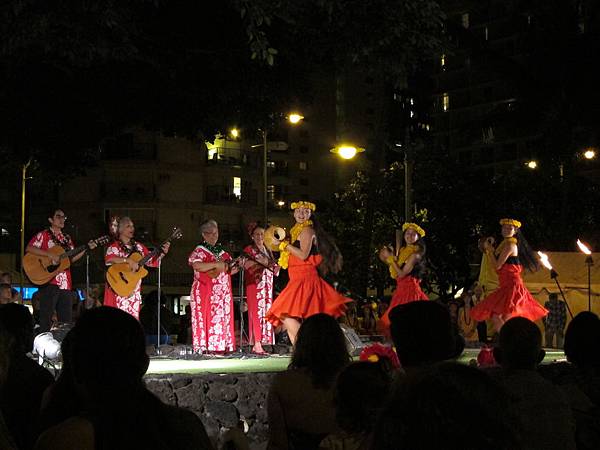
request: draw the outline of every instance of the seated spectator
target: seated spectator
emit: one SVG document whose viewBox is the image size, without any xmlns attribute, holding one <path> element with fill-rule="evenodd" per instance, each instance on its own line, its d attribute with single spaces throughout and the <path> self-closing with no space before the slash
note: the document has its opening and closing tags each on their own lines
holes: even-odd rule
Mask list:
<svg viewBox="0 0 600 450">
<path fill-rule="evenodd" d="M 446 360 L 458 357 L 464 349 L 464 340 L 460 336 L 455 326 L 452 322 L 447 308 L 435 302 L 413 302 L 395 307 L 390 314 L 391 325 L 390 329 L 392 338 L 403 369 L 407 372 Z"/>
<path fill-rule="evenodd" d="M 298 449 L 308 450 L 316 448 L 325 436 L 337 430 L 333 400 L 334 381 L 337 375 L 350 361 L 343 332 L 335 319 L 327 314 L 316 314 L 306 319 L 300 327 L 290 365 L 287 371 L 279 373 L 274 377 L 268 395 L 267 403 L 269 426 L 269 442 L 267 448 L 271 450 Z"/>
<path fill-rule="evenodd" d="M 506 398 L 506 392 L 486 374 L 475 368 L 456 363 L 447 362 L 424 367 L 418 371 L 413 371 L 405 378 L 398 382 L 374 427 L 372 449 L 383 450 L 416 449 L 472 450 L 517 450 L 521 449 L 516 431 L 515 421 Z"/>
<path fill-rule="evenodd" d="M 560 450 L 575 449 L 575 428 L 574 419 L 564 394 L 555 386 L 543 378 L 535 369 L 546 353 L 542 350 L 542 335 L 536 324 L 528 319 L 521 317 L 514 317 L 506 322 L 500 330 L 499 346 L 494 352 L 495 359 L 501 364 L 503 370 L 497 374 L 498 379 L 508 392 L 510 400 L 521 424 L 524 447 L 529 449 Z"/>
<path fill-rule="evenodd" d="M 396 367 L 391 360 L 395 355 L 390 359 L 381 354 L 374 354 L 375 358 L 372 363 L 372 356 L 364 360 L 350 364 L 339 375 L 336 381 L 334 397 L 336 416 L 336 422 L 341 432 L 331 434 L 320 443 L 320 449 L 343 450 L 365 450 L 369 448 L 371 432 L 388 396 L 394 372 L 399 366 L 397 358 L 395 358 Z"/>
<path fill-rule="evenodd" d="M 157 308 L 158 298 L 158 291 L 151 291 L 144 299 L 140 312 L 139 319 L 145 332 L 147 345 L 158 345 L 158 312 Z M 173 313 L 166 307 L 167 297 L 161 294 L 160 305 L 160 345 L 168 344 L 171 328 L 174 320 Z"/>
<path fill-rule="evenodd" d="M 9 356 L 10 350 L 14 342 L 12 336 L 0 326 L 0 393 L 1 393 L 8 374 L 10 360 Z M 0 408 L 0 449 L 7 450 L 17 450 L 16 445 L 9 431 L 3 416 L 2 410 Z"/>
<path fill-rule="evenodd" d="M 9 284 L 3 283 L 4 284 L 0 284 L 0 305 L 8 304 L 13 302 L 11 287 Z"/>
<path fill-rule="evenodd" d="M 69 358 L 74 380 L 77 386 L 82 408 L 78 415 L 70 418 L 44 432 L 40 437 L 35 448 L 39 450 L 71 450 L 171 449 L 211 449 L 212 445 L 200 420 L 191 412 L 164 404 L 147 390 L 142 378 L 150 362 L 145 352 L 144 334 L 139 322 L 123 311 L 109 307 L 91 309 L 82 316 L 71 331 L 70 351 L 65 356 Z"/>
<path fill-rule="evenodd" d="M 9 272 L 5 272 L 1 274 L 0 275 L 0 284 L 7 284 L 10 286 L 11 290 L 11 296 L 12 302 L 17 303 L 22 303 L 22 299 L 20 291 L 12 287 L 12 276 Z"/>
<path fill-rule="evenodd" d="M 54 380 L 51 374 L 26 355 L 31 351 L 33 343 L 33 321 L 30 312 L 24 305 L 11 303 L 0 306 L 0 330 L 12 337 L 12 343 L 7 356 L 9 357 L 7 377 L 2 387 L 0 398 L 0 408 L 7 426 L 19 449 L 24 450 L 31 449 L 37 437 L 38 417 L 41 400 L 44 391 Z"/>
<path fill-rule="evenodd" d="M 585 311 L 580 313 L 572 319 L 567 328 L 564 341 L 565 353 L 568 361 L 541 366 L 539 370 L 541 375 L 555 384 L 565 393 L 575 418 L 576 426 L 576 440 L 578 449 L 595 449 L 600 448 L 600 351 L 597 345 L 600 340 L 600 319 L 593 313 Z"/>
</svg>

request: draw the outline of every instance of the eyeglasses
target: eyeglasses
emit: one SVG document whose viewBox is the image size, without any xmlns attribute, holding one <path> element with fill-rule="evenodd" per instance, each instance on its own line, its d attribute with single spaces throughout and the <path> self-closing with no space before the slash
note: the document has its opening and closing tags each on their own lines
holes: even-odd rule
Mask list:
<svg viewBox="0 0 600 450">
<path fill-rule="evenodd" d="M 66 215 L 56 214 L 53 216 L 57 219 L 62 219 L 66 221 L 69 218 Z"/>
</svg>

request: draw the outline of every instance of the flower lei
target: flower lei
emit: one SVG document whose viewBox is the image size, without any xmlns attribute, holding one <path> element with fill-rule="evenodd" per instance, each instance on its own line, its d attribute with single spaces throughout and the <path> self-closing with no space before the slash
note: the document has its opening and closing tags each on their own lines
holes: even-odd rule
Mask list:
<svg viewBox="0 0 600 450">
<path fill-rule="evenodd" d="M 129 244 L 129 246 L 126 244 L 120 239 L 117 240 L 117 241 L 121 249 L 124 253 L 128 255 L 127 257 L 131 256 L 134 252 L 138 251 L 137 243 L 134 239 L 130 239 Z M 131 246 L 131 248 L 128 247 Z"/>
<path fill-rule="evenodd" d="M 64 241 L 59 239 L 59 237 L 55 235 L 51 227 L 48 228 L 48 229 L 51 239 L 55 244 L 56 245 L 60 246 L 65 250 L 71 249 L 71 241 L 70 236 L 61 232 L 62 235 L 64 239 Z"/>
<path fill-rule="evenodd" d="M 507 237 L 499 244 L 495 251 L 496 256 L 500 255 L 505 246 L 509 245 L 510 244 L 517 244 L 517 239 L 513 237 Z"/>
<path fill-rule="evenodd" d="M 223 246 L 219 243 L 217 243 L 214 245 L 212 245 L 205 241 L 203 241 L 201 245 L 202 246 L 212 253 L 213 253 L 214 256 L 218 258 L 219 256 L 224 250 Z"/>
<path fill-rule="evenodd" d="M 401 366 L 399 359 L 395 351 L 391 348 L 378 343 L 372 345 L 364 348 L 361 352 L 359 357 L 360 361 L 378 362 L 382 359 L 388 359 L 392 367 L 396 369 L 400 368 Z"/>
<path fill-rule="evenodd" d="M 290 233 L 291 238 L 290 242 L 293 243 L 297 241 L 299 236 L 304 229 L 305 228 L 310 227 L 314 224 L 311 220 L 307 220 L 302 223 L 297 223 L 291 228 Z M 284 269 L 288 269 L 288 265 L 290 252 L 282 249 L 278 262 L 279 266 Z"/>
<path fill-rule="evenodd" d="M 409 244 L 404 247 L 402 247 L 397 258 L 392 256 L 390 258 L 396 262 L 399 267 L 406 262 L 411 255 L 420 251 L 420 247 L 414 244 Z M 390 274 L 390 276 L 394 279 L 398 278 L 398 274 L 395 269 L 391 262 L 388 262 Z"/>
</svg>

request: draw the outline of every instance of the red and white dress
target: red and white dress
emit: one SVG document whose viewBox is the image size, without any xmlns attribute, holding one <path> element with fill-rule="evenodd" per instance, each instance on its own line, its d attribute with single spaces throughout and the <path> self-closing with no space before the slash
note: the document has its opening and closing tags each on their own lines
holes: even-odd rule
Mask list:
<svg viewBox="0 0 600 450">
<path fill-rule="evenodd" d="M 50 231 L 46 229 L 38 233 L 30 240 L 29 245 L 45 251 L 59 244 L 54 240 Z M 57 274 L 48 284 L 57 285 L 60 290 L 70 290 L 72 287 L 72 281 L 70 268 Z M 74 248 L 74 244 L 69 235 L 66 235 L 61 232 L 55 233 L 55 236 L 58 241 L 64 243 L 63 247 L 68 247 L 63 250 L 67 251 Z"/>
<path fill-rule="evenodd" d="M 215 279 L 202 272 L 194 271 L 194 279 L 191 290 L 192 342 L 194 349 L 204 352 L 217 352 L 234 351 L 235 347 L 233 296 L 232 291 L 231 277 L 229 273 L 221 272 Z M 191 267 L 195 262 L 205 263 L 231 260 L 231 256 L 225 251 L 220 251 L 217 256 L 203 246 L 199 244 L 189 256 L 188 262 Z"/>
<path fill-rule="evenodd" d="M 115 307 L 128 313 L 139 320 L 139 314 L 141 302 L 141 281 L 140 279 L 132 294 L 127 297 L 122 297 L 113 291 L 108 283 L 105 284 L 104 299 L 104 306 L 108 306 Z M 116 257 L 121 258 L 128 258 L 133 253 L 139 253 L 143 256 L 147 255 L 150 251 L 142 244 L 136 241 L 133 249 L 131 244 L 125 244 L 119 241 L 114 241 L 107 249 L 105 255 L 105 265 L 110 266 L 110 260 Z M 145 265 L 151 267 L 158 267 L 160 257 L 156 257 L 149 260 Z"/>
<path fill-rule="evenodd" d="M 273 345 L 275 341 L 273 327 L 271 323 L 266 318 L 266 314 L 273 302 L 273 286 L 274 272 L 278 267 L 277 265 L 273 270 L 269 270 L 257 264 L 250 269 L 246 271 L 245 282 L 248 311 L 249 330 L 255 342 L 268 345 Z M 261 256 L 271 256 L 262 252 L 254 245 L 249 245 L 243 251 L 254 258 Z"/>
</svg>

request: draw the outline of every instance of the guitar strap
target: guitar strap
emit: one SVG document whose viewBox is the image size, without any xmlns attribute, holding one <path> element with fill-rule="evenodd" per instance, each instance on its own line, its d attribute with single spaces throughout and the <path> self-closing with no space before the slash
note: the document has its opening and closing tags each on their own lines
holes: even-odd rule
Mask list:
<svg viewBox="0 0 600 450">
<path fill-rule="evenodd" d="M 64 241 L 59 239 L 54 233 L 51 227 L 48 227 L 48 231 L 50 235 L 52 241 L 57 245 L 63 248 L 63 250 L 67 251 L 71 249 L 72 249 L 70 236 L 67 234 L 62 233 L 63 235 Z"/>
<path fill-rule="evenodd" d="M 118 241 L 121 248 L 127 255 L 126 258 L 128 258 L 134 253 L 138 251 L 137 244 L 137 242 L 132 239 L 133 240 L 130 240 L 131 245 L 131 249 L 127 247 L 127 246 L 123 241 L 119 239 Z"/>
</svg>

